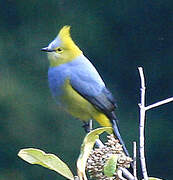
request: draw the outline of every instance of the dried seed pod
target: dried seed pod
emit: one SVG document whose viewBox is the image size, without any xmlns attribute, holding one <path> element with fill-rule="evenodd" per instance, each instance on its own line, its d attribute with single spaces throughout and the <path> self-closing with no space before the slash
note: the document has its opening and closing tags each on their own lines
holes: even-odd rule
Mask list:
<svg viewBox="0 0 173 180">
<path fill-rule="evenodd" d="M 121 144 L 120 144 L 118 139 L 115 139 L 114 135 L 112 134 L 107 136 L 108 139 L 104 147 L 99 148 L 95 148 L 91 153 L 88 159 L 86 168 L 91 178 L 98 180 L 119 180 L 119 177 L 118 177 L 116 172 L 115 172 L 113 177 L 107 177 L 104 173 L 104 167 L 108 159 L 113 155 L 118 155 L 117 164 L 117 168 L 120 167 L 129 168 L 132 161 L 132 159 L 131 158 L 126 156 L 124 152 Z"/>
</svg>

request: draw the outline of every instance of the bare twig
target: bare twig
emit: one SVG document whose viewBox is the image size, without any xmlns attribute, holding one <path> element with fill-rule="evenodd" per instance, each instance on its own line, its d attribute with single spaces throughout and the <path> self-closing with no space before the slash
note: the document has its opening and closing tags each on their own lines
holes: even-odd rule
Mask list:
<svg viewBox="0 0 173 180">
<path fill-rule="evenodd" d="M 137 155 L 137 152 L 136 154 L 137 150 L 136 147 L 136 143 L 134 140 L 133 145 L 133 175 L 135 180 L 137 180 L 137 170 L 136 163 L 137 157 L 136 159 Z"/>
<path fill-rule="evenodd" d="M 145 117 L 145 112 L 148 110 L 156 107 L 170 102 L 173 101 L 173 97 L 163 100 L 147 106 L 145 106 L 145 80 L 143 71 L 142 67 L 138 67 L 139 72 L 141 81 L 141 101 L 139 105 L 140 109 L 140 158 L 142 170 L 143 175 L 144 179 L 144 180 L 148 180 L 148 176 L 146 166 L 145 156 L 144 151 L 145 153 L 144 148 L 144 143 L 145 137 L 144 138 Z"/>
<path fill-rule="evenodd" d="M 104 145 L 100 139 L 97 139 L 96 141 L 96 145 L 99 147 L 104 147 Z M 93 119 L 89 120 L 89 129 L 91 132 L 93 124 L 92 120 Z"/>
<path fill-rule="evenodd" d="M 123 173 L 121 169 L 118 169 L 117 172 L 118 178 L 122 180 L 127 180 L 123 177 Z"/>
<path fill-rule="evenodd" d="M 148 180 L 148 175 L 146 167 L 145 155 L 144 146 L 144 135 L 145 119 L 145 82 L 144 75 L 142 67 L 138 67 L 139 72 L 141 80 L 141 101 L 139 105 L 140 109 L 140 127 L 139 131 L 140 137 L 140 157 L 142 172 L 144 179 L 144 180 Z"/>
<path fill-rule="evenodd" d="M 80 178 L 78 176 L 74 176 L 74 180 L 80 180 Z"/>
<path fill-rule="evenodd" d="M 148 110 L 159 106 L 173 101 L 173 97 L 166 99 L 155 103 L 147 106 L 146 108 L 145 106 L 145 110 Z"/>
<path fill-rule="evenodd" d="M 91 118 L 89 121 L 89 131 L 92 131 L 93 126 L 93 122 Z"/>
<path fill-rule="evenodd" d="M 125 168 L 121 167 L 117 168 L 122 171 L 122 174 L 126 179 L 131 180 L 135 180 L 133 175 Z"/>
<path fill-rule="evenodd" d="M 97 139 L 96 141 L 96 145 L 99 147 L 104 147 L 104 145 L 100 139 Z"/>
</svg>

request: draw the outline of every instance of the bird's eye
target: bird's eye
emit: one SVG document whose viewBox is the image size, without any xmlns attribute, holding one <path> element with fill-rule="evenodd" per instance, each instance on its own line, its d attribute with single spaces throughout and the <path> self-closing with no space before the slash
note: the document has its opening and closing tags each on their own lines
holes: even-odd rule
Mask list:
<svg viewBox="0 0 173 180">
<path fill-rule="evenodd" d="M 60 48 L 60 47 L 55 50 L 58 52 L 62 52 L 63 51 L 62 48 Z"/>
</svg>

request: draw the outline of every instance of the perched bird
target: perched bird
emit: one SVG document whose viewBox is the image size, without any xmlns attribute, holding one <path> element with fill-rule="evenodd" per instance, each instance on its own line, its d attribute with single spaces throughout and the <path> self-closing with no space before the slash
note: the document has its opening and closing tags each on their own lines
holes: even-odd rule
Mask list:
<svg viewBox="0 0 173 180">
<path fill-rule="evenodd" d="M 122 139 L 120 135 L 119 130 L 117 126 L 117 121 L 114 110 L 115 112 L 116 105 L 115 100 L 111 93 L 105 86 L 104 82 L 95 68 L 91 63 L 84 55 L 82 51 L 79 48 L 73 41 L 70 35 L 70 26 L 64 26 L 60 31 L 57 37 L 46 47 L 41 49 L 43 51 L 48 52 L 48 57 L 50 64 L 48 72 L 48 76 L 49 86 L 53 95 L 57 102 L 62 108 L 73 116 L 85 122 L 88 122 L 88 120 L 93 119 L 97 121 L 100 125 L 108 127 L 112 126 L 115 134 L 119 140 L 122 145 L 125 152 L 127 156 L 129 156 L 128 152 Z"/>
</svg>

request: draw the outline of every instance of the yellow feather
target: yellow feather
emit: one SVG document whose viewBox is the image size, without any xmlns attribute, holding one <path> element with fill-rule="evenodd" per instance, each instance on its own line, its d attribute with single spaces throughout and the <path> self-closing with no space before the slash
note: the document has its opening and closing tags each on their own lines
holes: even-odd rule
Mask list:
<svg viewBox="0 0 173 180">
<path fill-rule="evenodd" d="M 110 121 L 105 114 L 104 114 L 99 111 L 97 111 L 97 112 L 94 117 L 94 118 L 101 126 L 106 127 L 112 127 L 112 125 Z"/>
<path fill-rule="evenodd" d="M 58 66 L 62 64 L 67 63 L 71 61 L 82 54 L 82 52 L 78 47 L 73 41 L 70 34 L 70 26 L 64 26 L 60 31 L 58 35 L 59 40 L 60 38 L 61 43 L 59 47 L 56 47 L 55 50 L 56 50 L 60 47 L 62 48 L 62 52 L 54 52 L 48 53 L 48 57 L 50 61 L 50 66 L 53 67 Z"/>
<path fill-rule="evenodd" d="M 68 26 L 64 26 L 60 31 L 58 35 L 58 36 L 62 42 L 62 47 L 72 50 L 73 52 L 79 54 L 79 55 L 81 54 L 81 50 L 79 48 L 74 42 L 71 37 L 70 32 L 70 28 L 72 27 Z"/>
<path fill-rule="evenodd" d="M 67 25 L 63 27 L 60 31 L 58 35 L 59 37 L 63 39 L 64 38 L 71 38 L 70 33 L 70 31 L 71 27 Z"/>
<path fill-rule="evenodd" d="M 84 121 L 88 121 L 88 119 L 94 119 L 102 126 L 110 127 L 112 126 L 109 119 L 105 115 L 95 108 L 92 104 L 82 97 L 79 93 L 74 90 L 70 84 L 69 79 L 67 79 L 64 84 L 63 89 L 64 89 L 64 93 L 62 97 L 61 96 L 62 100 L 66 102 L 65 104 L 66 104 L 65 110 L 73 116 L 78 118 Z"/>
</svg>

